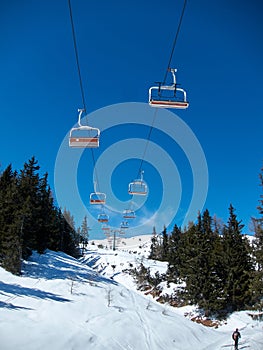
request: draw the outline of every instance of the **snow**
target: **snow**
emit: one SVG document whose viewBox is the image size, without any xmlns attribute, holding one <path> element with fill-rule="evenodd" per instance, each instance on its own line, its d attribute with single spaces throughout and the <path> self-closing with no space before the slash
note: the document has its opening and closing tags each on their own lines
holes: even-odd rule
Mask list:
<svg viewBox="0 0 263 350">
<path fill-rule="evenodd" d="M 1 309 L 0 328 L 1 350 L 40 350 L 44 349 L 55 350 L 78 350 L 82 349 L 107 350 L 123 349 L 128 350 L 191 350 L 230 349 L 232 345 L 231 334 L 235 328 L 239 328 L 241 333 L 240 349 L 249 348 L 256 350 L 263 350 L 263 322 L 252 320 L 247 311 L 234 313 L 221 325 L 216 329 L 203 326 L 192 321 L 183 315 L 187 313 L 195 313 L 195 308 L 191 306 L 176 308 L 158 303 L 151 295 L 138 291 L 130 275 L 125 273 L 125 269 L 138 266 L 141 262 L 153 272 L 165 273 L 166 263 L 147 259 L 150 243 L 150 236 L 139 236 L 131 238 L 122 238 L 115 251 L 108 249 L 99 249 L 98 244 L 110 246 L 107 241 L 96 241 L 88 246 L 85 256 L 78 260 L 59 252 L 48 251 L 42 255 L 34 253 L 28 262 L 24 262 L 22 277 L 15 276 L 0 268 L 0 305 Z"/>
</svg>

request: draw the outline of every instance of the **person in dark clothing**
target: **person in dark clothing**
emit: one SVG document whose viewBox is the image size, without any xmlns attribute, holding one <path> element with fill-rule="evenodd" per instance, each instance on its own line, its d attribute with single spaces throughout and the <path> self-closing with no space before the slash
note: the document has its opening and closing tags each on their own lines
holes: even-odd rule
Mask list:
<svg viewBox="0 0 263 350">
<path fill-rule="evenodd" d="M 238 342 L 240 337 L 241 339 L 241 335 L 239 331 L 238 332 L 238 328 L 235 328 L 237 329 L 233 332 L 232 337 L 233 341 L 234 339 L 235 350 L 238 350 Z"/>
</svg>

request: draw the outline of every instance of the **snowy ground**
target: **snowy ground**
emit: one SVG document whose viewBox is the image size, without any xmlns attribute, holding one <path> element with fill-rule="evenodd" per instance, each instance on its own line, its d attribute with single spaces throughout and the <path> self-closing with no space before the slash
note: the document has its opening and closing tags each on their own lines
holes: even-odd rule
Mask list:
<svg viewBox="0 0 263 350">
<path fill-rule="evenodd" d="M 160 272 L 165 272 L 166 264 L 145 259 L 148 252 L 150 237 L 141 236 L 135 238 L 121 239 L 116 250 L 98 249 L 98 244 L 110 247 L 108 242 L 99 241 L 89 245 L 86 255 L 79 261 L 64 254 L 50 251 L 43 255 L 34 254 L 29 261 L 24 264 L 22 277 L 14 276 L 0 268 L 0 350 L 78 350 L 82 349 L 107 350 L 123 349 L 128 350 L 189 350 L 233 349 L 231 338 L 232 331 L 238 326 L 242 337 L 239 349 L 263 350 L 263 322 L 253 321 L 246 311 L 233 314 L 225 324 L 216 329 L 205 327 L 189 320 L 183 314 L 191 308 L 175 308 L 157 303 L 151 296 L 138 292 L 131 278 L 121 271 L 127 267 L 136 266 L 141 262 Z"/>
</svg>

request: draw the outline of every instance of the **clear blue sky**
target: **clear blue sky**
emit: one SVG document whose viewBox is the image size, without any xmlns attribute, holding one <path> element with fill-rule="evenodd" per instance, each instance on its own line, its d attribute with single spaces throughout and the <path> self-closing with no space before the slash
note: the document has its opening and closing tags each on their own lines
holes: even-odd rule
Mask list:
<svg viewBox="0 0 263 350">
<path fill-rule="evenodd" d="M 256 209 L 261 191 L 259 184 L 259 172 L 263 165 L 262 142 L 263 121 L 262 116 L 263 47 L 262 42 L 263 25 L 262 18 L 263 5 L 261 1 L 188 0 L 186 9 L 171 66 L 178 68 L 178 81 L 188 93 L 189 109 L 166 112 L 176 114 L 175 118 L 168 116 L 170 130 L 176 128 L 176 117 L 180 118 L 194 134 L 201 146 L 207 163 L 209 178 L 207 198 L 202 209 L 208 208 L 211 215 L 227 220 L 229 203 L 235 207 L 237 216 L 246 226 L 244 231 L 249 232 L 250 217 L 258 215 Z M 82 106 L 67 0 L 45 1 L 13 1 L 1 0 L 0 7 L 1 53 L 0 58 L 0 114 L 1 122 L 0 155 L 1 169 L 12 163 L 14 169 L 21 169 L 25 161 L 35 155 L 42 170 L 49 172 L 49 182 L 55 194 L 54 169 L 57 155 L 61 144 L 69 131 L 77 121 L 77 109 Z M 82 77 L 88 114 L 94 112 L 93 125 L 104 116 L 96 116 L 97 111 L 109 106 L 132 102 L 147 103 L 149 87 L 156 81 L 163 80 L 182 7 L 183 1 L 98 1 L 71 0 Z M 120 140 L 135 139 L 147 139 L 149 128 L 133 121 L 133 116 L 128 113 L 123 116 L 124 126 L 111 126 L 101 134 L 101 149 L 94 150 L 95 162 L 99 161 L 100 154 L 105 153 L 98 165 L 100 182 L 109 181 L 116 197 L 126 202 L 130 198 L 126 191 L 129 182 L 136 177 L 144 147 L 133 149 L 136 154 L 116 165 L 109 180 L 110 171 L 102 165 L 104 159 L 114 161 L 120 156 L 114 145 Z M 184 152 L 162 132 L 162 126 L 154 129 L 151 140 L 167 153 L 173 162 L 167 162 L 167 168 L 175 164 L 181 180 L 181 197 L 175 198 L 174 218 L 171 223 L 181 225 L 189 206 L 193 184 L 191 170 Z M 150 188 L 149 198 L 140 207 L 136 224 L 150 215 L 152 224 L 162 196 L 163 177 L 146 157 L 144 167 L 146 180 Z M 96 209 L 89 206 L 88 198 L 93 186 L 92 173 L 94 169 L 90 150 L 84 150 L 77 171 L 77 184 L 80 195 L 88 211 L 97 215 Z M 64 203 L 76 218 L 77 223 L 82 219 L 83 211 L 70 202 Z M 109 113 L 107 123 L 114 122 L 115 116 Z M 100 235 L 95 226 L 91 232 L 93 236 Z M 173 209 L 169 206 L 162 216 L 164 221 L 168 211 Z M 163 159 L 154 159 L 157 165 L 166 157 L 159 156 Z M 108 202 L 109 207 L 114 211 L 114 203 Z M 65 186 L 65 190 L 70 195 L 72 189 Z M 70 168 L 71 157 L 65 160 Z"/>
</svg>

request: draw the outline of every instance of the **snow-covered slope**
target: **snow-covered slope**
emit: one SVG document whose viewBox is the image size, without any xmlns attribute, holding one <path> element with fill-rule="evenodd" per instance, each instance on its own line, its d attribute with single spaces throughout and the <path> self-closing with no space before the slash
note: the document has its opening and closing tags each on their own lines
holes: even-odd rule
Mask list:
<svg viewBox="0 0 263 350">
<path fill-rule="evenodd" d="M 185 309 L 177 309 L 157 303 L 151 298 L 137 291 L 132 281 L 122 270 L 131 264 L 135 265 L 142 260 L 150 266 L 155 266 L 156 270 L 165 270 L 165 264 L 147 260 L 143 255 L 147 253 L 147 244 L 142 247 L 142 239 L 132 246 L 127 239 L 124 251 L 118 250 L 98 249 L 96 245 L 90 245 L 86 256 L 78 261 L 62 253 L 57 253 L 50 251 L 43 255 L 34 254 L 29 261 L 24 263 L 23 272 L 23 277 L 14 276 L 0 268 L 0 305 L 1 309 L 0 328 L 1 350 L 40 350 L 44 349 L 55 350 L 78 350 L 82 349 L 115 350 L 121 349 L 130 350 L 167 350 L 172 349 L 182 350 L 193 349 L 208 350 L 226 348 L 232 346 L 231 335 L 234 328 L 239 327 L 241 331 L 242 339 L 240 348 L 249 347 L 256 350 L 263 349 L 262 324 L 253 320 L 244 312 L 233 314 L 225 325 L 216 330 L 202 326 L 191 321 L 183 316 Z"/>
</svg>

